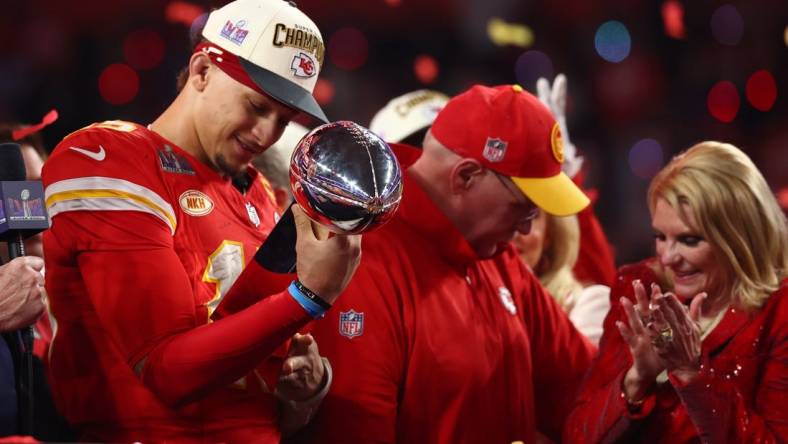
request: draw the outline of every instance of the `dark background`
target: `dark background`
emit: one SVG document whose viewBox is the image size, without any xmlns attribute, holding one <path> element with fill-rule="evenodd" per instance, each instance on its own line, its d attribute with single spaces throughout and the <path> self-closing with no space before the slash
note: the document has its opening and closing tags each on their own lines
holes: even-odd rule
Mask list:
<svg viewBox="0 0 788 444">
<path fill-rule="evenodd" d="M 533 92 L 536 76 L 569 75 L 569 136 L 587 158 L 587 186 L 598 190 L 597 212 L 616 250 L 618 264 L 643 258 L 653 250 L 645 194 L 650 176 L 674 154 L 704 139 L 728 141 L 744 149 L 761 169 L 784 206 L 788 208 L 788 0 L 718 1 L 419 0 L 300 0 L 298 5 L 319 25 L 328 49 L 317 94 L 331 120 L 348 119 L 367 125 L 372 115 L 392 97 L 424 86 L 455 95 L 472 84 L 520 83 Z M 198 14 L 225 2 L 150 0 L 0 1 L 0 121 L 38 122 L 53 107 L 61 118 L 42 132 L 49 149 L 68 133 L 95 121 L 118 119 L 150 123 L 175 96 L 175 74 L 189 59 L 189 25 Z M 600 26 L 613 19 L 627 28 L 632 43 L 628 56 L 618 63 L 604 60 L 595 48 L 595 37 Z M 493 18 L 528 26 L 534 38 L 528 46 L 492 44 L 487 27 Z M 766 70 L 776 82 L 776 101 L 756 108 L 747 98 L 747 83 L 754 72 Z M 731 82 L 734 92 L 721 98 L 713 108 L 731 111 L 724 122 L 712 116 L 708 102 L 713 87 L 721 81 Z M 435 64 L 437 76 L 416 75 L 414 61 L 426 55 Z M 102 73 L 116 73 L 105 78 L 105 99 L 99 87 Z M 675 11 L 666 21 L 663 9 Z M 769 87 L 754 90 L 768 96 Z M 112 64 L 126 64 L 104 71 Z M 132 87 L 137 76 L 138 92 Z"/>
</svg>

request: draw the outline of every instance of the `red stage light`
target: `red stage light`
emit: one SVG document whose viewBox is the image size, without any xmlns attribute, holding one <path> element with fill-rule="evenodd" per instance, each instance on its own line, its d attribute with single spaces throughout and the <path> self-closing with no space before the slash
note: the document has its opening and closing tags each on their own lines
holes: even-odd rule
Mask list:
<svg viewBox="0 0 788 444">
<path fill-rule="evenodd" d="M 738 112 L 740 105 L 740 98 L 735 86 L 731 81 L 720 81 L 710 89 L 707 99 L 707 106 L 710 113 L 713 117 L 722 122 L 727 123 L 732 122 L 735 118 Z"/>
<path fill-rule="evenodd" d="M 368 43 L 366 38 L 362 32 L 354 28 L 344 28 L 335 32 L 328 41 L 327 52 L 333 64 L 342 69 L 349 70 L 354 70 L 360 67 L 366 63 L 368 55 Z"/>
<path fill-rule="evenodd" d="M 778 191 L 777 195 L 778 201 L 780 205 L 784 210 L 788 210 L 788 187 L 785 187 Z"/>
<path fill-rule="evenodd" d="M 154 68 L 160 64 L 164 57 L 165 47 L 163 39 L 155 31 L 144 29 L 135 31 L 129 34 L 124 41 L 123 47 L 125 59 L 130 66 L 136 69 L 150 69 Z"/>
<path fill-rule="evenodd" d="M 103 99 L 107 102 L 114 105 L 120 105 L 128 103 L 135 98 L 139 90 L 139 79 L 137 73 L 127 65 L 123 64 L 112 64 L 103 70 L 99 77 L 98 84 L 99 91 Z"/>
<path fill-rule="evenodd" d="M 665 32 L 670 37 L 676 39 L 682 39 L 685 37 L 684 14 L 684 9 L 682 4 L 675 0 L 669 0 L 662 4 L 661 10 Z"/>
<path fill-rule="evenodd" d="M 426 55 L 419 55 L 414 61 L 414 67 L 413 65 L 414 72 L 419 81 L 425 84 L 430 84 L 434 82 L 439 73 L 439 66 L 437 61 L 432 56 Z"/>
<path fill-rule="evenodd" d="M 759 70 L 751 75 L 746 84 L 746 96 L 750 104 L 755 108 L 761 111 L 769 111 L 775 103 L 777 96 L 777 88 L 775 80 L 771 73 L 766 70 Z"/>
<path fill-rule="evenodd" d="M 175 23 L 180 23 L 188 26 L 205 11 L 202 7 L 185 1 L 172 1 L 167 6 L 165 12 L 166 19 L 170 22 Z"/>
<path fill-rule="evenodd" d="M 333 84 L 330 80 L 322 79 L 318 79 L 314 90 L 313 94 L 317 102 L 322 106 L 329 104 L 333 100 L 335 92 L 335 88 Z"/>
</svg>

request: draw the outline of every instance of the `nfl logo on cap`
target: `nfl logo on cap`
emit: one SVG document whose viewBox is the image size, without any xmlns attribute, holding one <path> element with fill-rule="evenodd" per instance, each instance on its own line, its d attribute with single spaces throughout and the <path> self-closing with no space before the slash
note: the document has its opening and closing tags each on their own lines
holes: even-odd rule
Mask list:
<svg viewBox="0 0 788 444">
<path fill-rule="evenodd" d="M 340 312 L 339 325 L 339 334 L 351 339 L 363 334 L 364 324 L 364 313 L 357 312 L 351 309 L 350 311 Z"/>
<path fill-rule="evenodd" d="M 508 143 L 500 139 L 496 138 L 488 137 L 483 151 L 483 157 L 492 162 L 499 162 L 503 159 L 507 149 Z"/>
</svg>

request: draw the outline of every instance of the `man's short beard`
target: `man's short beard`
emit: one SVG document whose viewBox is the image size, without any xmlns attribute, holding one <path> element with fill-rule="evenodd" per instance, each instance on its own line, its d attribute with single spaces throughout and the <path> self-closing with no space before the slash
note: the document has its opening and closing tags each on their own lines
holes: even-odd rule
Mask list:
<svg viewBox="0 0 788 444">
<path fill-rule="evenodd" d="M 225 157 L 223 153 L 219 152 L 216 156 L 214 163 L 219 170 L 221 175 L 226 176 L 232 179 L 238 180 L 242 179 L 245 175 L 246 171 L 244 167 L 237 170 L 230 166 Z"/>
</svg>

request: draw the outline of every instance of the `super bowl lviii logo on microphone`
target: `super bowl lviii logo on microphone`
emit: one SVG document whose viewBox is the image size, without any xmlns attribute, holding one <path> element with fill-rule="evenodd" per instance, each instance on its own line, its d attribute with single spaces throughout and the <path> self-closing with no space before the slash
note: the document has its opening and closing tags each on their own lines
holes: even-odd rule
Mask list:
<svg viewBox="0 0 788 444">
<path fill-rule="evenodd" d="M 42 185 L 40 181 L 1 181 L 0 186 L 0 239 L 6 240 L 21 233 L 26 233 L 24 237 L 49 228 L 49 222 L 44 203 L 44 194 Z"/>
<path fill-rule="evenodd" d="M 46 214 L 44 210 L 43 201 L 42 197 L 37 197 L 31 198 L 30 190 L 26 188 L 22 188 L 18 194 L 18 198 L 11 196 L 7 197 L 8 219 L 11 221 L 46 220 Z"/>
</svg>

